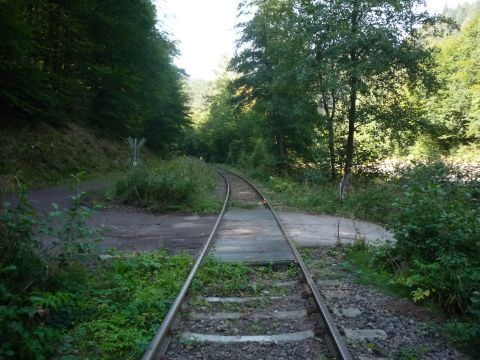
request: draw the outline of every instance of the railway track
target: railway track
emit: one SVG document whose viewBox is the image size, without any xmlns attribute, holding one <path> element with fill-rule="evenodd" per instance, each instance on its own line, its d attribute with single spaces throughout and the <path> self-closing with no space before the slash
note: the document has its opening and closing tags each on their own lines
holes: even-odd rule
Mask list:
<svg viewBox="0 0 480 360">
<path fill-rule="evenodd" d="M 352 359 L 337 329 L 317 288 L 300 255 L 268 201 L 254 185 L 240 175 L 222 169 L 218 171 L 226 182 L 226 195 L 222 210 L 208 239 L 181 290 L 157 333 L 143 356 L 142 360 L 161 359 L 320 359 L 325 358 Z M 199 296 L 188 296 L 188 291 L 205 257 L 209 253 L 220 261 L 243 263 L 252 267 L 250 282 L 255 282 L 256 292 L 250 296 L 233 293 L 220 296 L 215 289 L 203 288 Z M 272 274 L 272 265 L 280 265 L 279 270 Z M 229 203 L 235 206 L 226 211 Z"/>
</svg>

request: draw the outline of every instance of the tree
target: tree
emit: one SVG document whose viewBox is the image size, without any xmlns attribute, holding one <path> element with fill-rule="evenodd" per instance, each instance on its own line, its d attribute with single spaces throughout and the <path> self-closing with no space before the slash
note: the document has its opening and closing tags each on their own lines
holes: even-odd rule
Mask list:
<svg viewBox="0 0 480 360">
<path fill-rule="evenodd" d="M 342 87 L 348 88 L 347 114 L 348 124 L 348 134 L 345 149 L 344 174 L 342 184 L 343 188 L 347 185 L 352 172 L 354 157 L 354 138 L 359 114 L 358 107 L 359 99 L 380 95 L 387 92 L 392 79 L 406 81 L 412 84 L 432 84 L 432 77 L 425 64 L 432 63 L 432 53 L 420 40 L 419 28 L 435 19 L 425 13 L 417 13 L 414 8 L 423 1 L 411 0 L 365 0 L 340 0 L 322 1 L 301 1 L 301 6 L 305 9 L 304 13 L 311 17 L 311 23 L 318 25 L 315 34 L 319 41 L 316 45 L 318 64 L 335 63 L 337 80 L 331 87 L 335 89 Z"/>
<path fill-rule="evenodd" d="M 239 50 L 231 62 L 231 67 L 241 76 L 233 83 L 243 103 L 252 103 L 255 111 L 262 114 L 265 119 L 264 134 L 268 146 L 275 155 L 277 169 L 284 172 L 291 163 L 292 158 L 300 157 L 303 161 L 311 159 L 311 147 L 314 137 L 312 129 L 315 123 L 319 121 L 315 102 L 307 95 L 306 83 L 301 80 L 301 74 L 297 73 L 298 63 L 307 56 L 303 42 L 297 41 L 296 30 L 296 17 L 293 6 L 294 1 L 288 0 L 277 1 L 269 0 L 254 0 L 243 2 L 243 9 L 254 9 L 255 13 L 250 21 L 240 25 L 242 29 L 242 35 L 238 44 Z"/>
<path fill-rule="evenodd" d="M 441 50 L 438 55 L 440 80 L 444 83 L 444 87 L 436 95 L 429 98 L 432 105 L 429 114 L 430 121 L 436 127 L 440 139 L 436 140 L 444 150 L 449 150 L 457 146 L 473 143 L 478 143 L 480 139 L 480 53 L 477 45 L 480 41 L 480 12 L 470 20 L 466 22 L 459 32 L 443 39 L 439 45 Z"/>
<path fill-rule="evenodd" d="M 69 1 L 35 0 L 0 1 L 0 38 L 2 45 L 0 52 L 0 104 L 4 110 L 1 116 L 16 124 L 31 125 L 37 122 L 47 122 L 59 127 L 73 120 L 101 130 L 105 136 L 147 136 L 149 147 L 159 150 L 169 149 L 189 125 L 185 97 L 183 93 L 181 73 L 172 63 L 177 50 L 164 33 L 157 29 L 155 7 L 151 0 L 85 0 Z"/>
</svg>

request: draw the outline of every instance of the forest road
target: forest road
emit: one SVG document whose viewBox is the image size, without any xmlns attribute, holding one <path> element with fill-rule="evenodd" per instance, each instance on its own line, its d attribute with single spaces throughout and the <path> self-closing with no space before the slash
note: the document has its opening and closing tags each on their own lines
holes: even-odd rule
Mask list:
<svg viewBox="0 0 480 360">
<path fill-rule="evenodd" d="M 87 221 L 89 225 L 101 228 L 103 241 L 100 246 L 105 251 L 111 248 L 126 252 L 133 252 L 154 251 L 162 248 L 173 254 L 187 252 L 195 255 L 201 248 L 207 238 L 216 220 L 216 214 L 203 215 L 182 213 L 154 214 L 143 209 L 110 203 L 93 213 L 91 218 Z M 369 243 L 382 243 L 386 240 L 393 240 L 393 235 L 380 226 L 372 223 L 326 215 L 319 215 L 288 211 L 279 211 L 278 213 L 289 234 L 299 246 L 313 247 L 334 245 L 338 243 L 351 243 L 359 238 L 363 238 Z M 81 191 L 86 191 L 85 201 L 88 205 L 101 198 L 102 192 L 112 185 L 112 181 L 102 180 L 86 182 L 74 189 L 63 186 L 57 186 L 29 191 L 28 197 L 33 206 L 37 211 L 45 213 L 53 209 L 52 203 L 57 204 L 60 209 L 66 209 L 70 202 L 70 197 Z M 14 195 L 7 195 L 2 201 L 13 203 L 17 202 Z M 216 193 L 220 195 L 223 189 L 217 189 Z"/>
</svg>

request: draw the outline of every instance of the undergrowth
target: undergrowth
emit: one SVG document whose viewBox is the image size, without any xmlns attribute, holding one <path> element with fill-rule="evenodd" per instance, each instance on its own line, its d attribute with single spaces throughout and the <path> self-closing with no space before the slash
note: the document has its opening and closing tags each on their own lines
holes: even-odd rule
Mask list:
<svg viewBox="0 0 480 360">
<path fill-rule="evenodd" d="M 260 186 L 273 203 L 285 205 L 301 210 L 318 213 L 342 216 L 351 218 L 374 221 L 385 225 L 389 220 L 391 215 L 394 211 L 393 201 L 401 192 L 401 185 L 394 179 L 383 176 L 378 177 L 361 175 L 355 178 L 354 184 L 350 187 L 343 203 L 339 201 L 338 183 L 331 181 L 327 174 L 321 171 L 305 170 L 298 170 L 291 175 L 278 176 L 274 175 L 268 176 L 257 169 L 245 168 L 243 172 L 257 180 Z"/>
<path fill-rule="evenodd" d="M 382 287 L 382 282 L 402 291 L 415 302 L 442 308 L 451 320 L 443 329 L 452 339 L 469 353 L 480 347 L 480 184 L 479 179 L 454 167 L 438 162 L 428 164 L 421 164 L 413 168 L 405 169 L 401 176 L 403 186 L 402 193 L 394 202 L 395 211 L 392 215 L 388 226 L 395 236 L 395 241 L 378 248 L 371 247 L 359 248 L 352 247 L 349 252 L 350 262 L 360 269 L 360 278 Z"/>
<path fill-rule="evenodd" d="M 221 205 L 220 200 L 215 197 L 216 176 L 213 169 L 198 159 L 182 157 L 171 160 L 164 160 L 153 162 L 146 166 L 131 172 L 116 184 L 115 197 L 123 203 L 146 208 L 155 212 L 168 211 L 189 211 L 205 213 L 218 211 Z"/>
<path fill-rule="evenodd" d="M 144 352 L 184 282 L 192 265 L 192 258 L 188 255 L 168 256 L 164 250 L 148 254 L 138 254 L 134 256 L 112 259 L 99 265 L 94 269 L 86 271 L 84 281 L 75 281 L 75 287 L 68 302 L 58 315 L 76 313 L 75 325 L 67 331 L 62 346 L 58 352 L 63 356 L 70 356 L 74 358 L 123 359 L 137 359 Z"/>
<path fill-rule="evenodd" d="M 46 359 L 52 352 L 52 345 L 59 340 L 61 333 L 47 324 L 52 312 L 63 305 L 70 297 L 63 291 L 62 280 L 65 274 L 77 274 L 81 269 L 92 265 L 97 259 L 96 235 L 94 230 L 87 227 L 84 220 L 90 216 L 91 211 L 81 205 L 83 193 L 72 197 L 70 206 L 66 211 L 62 211 L 55 205 L 47 217 L 37 214 L 26 198 L 26 189 L 21 189 L 18 195 L 19 200 L 15 206 L 3 204 L 0 214 L 0 357 L 29 358 Z"/>
<path fill-rule="evenodd" d="M 15 128 L 11 127 L 4 127 L 0 132 L 0 140 L 3 145 L 0 155 L 0 196 L 7 191 L 11 191 L 15 177 L 20 178 L 25 183 L 29 183 L 33 186 L 38 186 L 55 184 L 69 178 L 72 173 L 84 172 L 90 178 L 97 176 L 119 171 L 125 169 L 130 150 L 127 144 L 99 137 L 92 131 L 73 124 L 58 128 L 44 124 L 39 124 L 35 126 Z"/>
<path fill-rule="evenodd" d="M 335 215 L 384 223 L 388 221 L 388 217 L 394 210 L 392 204 L 395 197 L 399 191 L 398 185 L 394 183 L 390 183 L 380 179 L 359 181 L 355 183 L 354 188 L 351 192 L 347 194 L 345 201 L 342 204 L 338 199 L 338 184 L 330 183 L 321 183 L 299 182 L 289 178 L 270 177 L 264 184 L 267 188 L 274 201 L 281 201 L 281 202 L 299 209 L 320 213 Z"/>
<path fill-rule="evenodd" d="M 95 230 L 84 225 L 92 210 L 82 206 L 82 194 L 74 196 L 69 209 L 63 210 L 55 206 L 47 216 L 35 212 L 21 191 L 18 205 L 4 205 L 0 215 L 0 359 L 45 359 L 57 357 L 76 359 L 136 359 L 143 353 L 187 276 L 193 261 L 190 255 L 169 256 L 163 251 L 126 257 L 119 256 L 100 262 Z"/>
</svg>

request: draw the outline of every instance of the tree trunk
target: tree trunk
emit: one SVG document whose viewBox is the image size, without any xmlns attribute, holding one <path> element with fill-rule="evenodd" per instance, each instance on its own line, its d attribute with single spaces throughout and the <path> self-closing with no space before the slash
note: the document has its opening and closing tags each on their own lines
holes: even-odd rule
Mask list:
<svg viewBox="0 0 480 360">
<path fill-rule="evenodd" d="M 284 175 L 286 168 L 286 155 L 285 134 L 284 129 L 280 126 L 277 127 L 276 142 L 277 151 L 278 163 L 279 173 Z"/>
<path fill-rule="evenodd" d="M 332 180 L 336 178 L 336 167 L 334 141 L 334 121 L 336 106 L 335 94 L 332 93 L 332 109 L 329 108 L 327 98 L 325 94 L 322 95 L 323 104 L 327 119 L 328 141 L 329 154 L 330 166 L 330 172 Z"/>
<path fill-rule="evenodd" d="M 354 140 L 356 116 L 356 109 L 358 86 L 359 79 L 357 72 L 357 66 L 358 58 L 357 51 L 358 45 L 354 42 L 349 52 L 351 67 L 351 73 L 349 81 L 350 92 L 350 96 L 348 116 L 348 134 L 346 148 L 346 155 L 344 169 L 344 174 L 342 182 L 340 186 L 340 198 L 343 202 L 345 192 L 350 180 L 352 171 L 354 151 Z M 359 11 L 359 2 L 358 0 L 354 2 L 354 6 L 351 17 L 351 32 L 353 36 L 358 32 Z M 351 38 L 355 40 L 355 36 Z"/>
<path fill-rule="evenodd" d="M 350 100 L 348 118 L 348 135 L 346 149 L 346 155 L 344 171 L 344 179 L 345 183 L 344 188 L 348 185 L 348 180 L 351 174 L 353 164 L 354 148 L 354 135 L 355 131 L 356 111 L 357 89 L 357 80 L 356 76 L 352 76 L 350 80 Z"/>
</svg>

